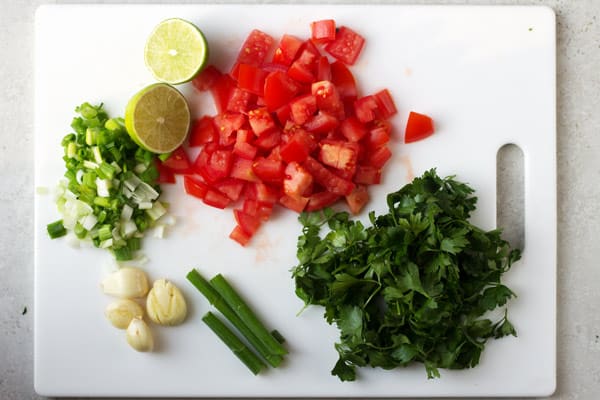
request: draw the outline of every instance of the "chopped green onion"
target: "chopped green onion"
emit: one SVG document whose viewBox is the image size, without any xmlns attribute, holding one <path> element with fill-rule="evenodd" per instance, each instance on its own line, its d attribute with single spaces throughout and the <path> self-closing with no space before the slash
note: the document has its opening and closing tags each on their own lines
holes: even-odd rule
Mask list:
<svg viewBox="0 0 600 400">
<path fill-rule="evenodd" d="M 109 225 L 104 225 L 99 228 L 98 233 L 98 237 L 100 241 L 104 241 L 112 238 L 112 233 L 111 226 Z"/>
<path fill-rule="evenodd" d="M 47 225 L 47 231 L 50 238 L 53 239 L 66 235 L 67 231 L 64 226 L 62 220 L 59 220 L 54 222 Z"/>
</svg>

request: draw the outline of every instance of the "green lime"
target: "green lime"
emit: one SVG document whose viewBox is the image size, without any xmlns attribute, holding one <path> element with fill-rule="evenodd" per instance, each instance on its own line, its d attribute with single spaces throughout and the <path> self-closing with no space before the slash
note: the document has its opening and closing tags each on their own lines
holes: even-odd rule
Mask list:
<svg viewBox="0 0 600 400">
<path fill-rule="evenodd" d="M 125 114 L 125 126 L 130 136 L 136 143 L 145 149 L 158 154 L 171 152 L 181 145 L 187 136 L 190 127 L 191 119 L 189 107 L 183 95 L 176 88 L 164 83 L 156 83 L 141 90 L 132 97 L 126 107 Z"/>
<path fill-rule="evenodd" d="M 177 18 L 172 18 L 159 23 L 152 32 L 147 40 L 144 52 L 145 62 L 156 79 L 169 84 L 178 84 L 192 80 L 203 68 L 208 58 L 208 44 L 201 30 L 190 22 Z"/>
</svg>

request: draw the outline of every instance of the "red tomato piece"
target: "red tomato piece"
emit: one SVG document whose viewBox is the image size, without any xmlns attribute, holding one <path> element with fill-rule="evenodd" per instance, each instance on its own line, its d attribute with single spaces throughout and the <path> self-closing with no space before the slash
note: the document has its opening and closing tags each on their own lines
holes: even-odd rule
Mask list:
<svg viewBox="0 0 600 400">
<path fill-rule="evenodd" d="M 297 125 L 301 125 L 308 121 L 310 117 L 316 113 L 317 109 L 317 102 L 315 97 L 310 94 L 306 94 L 295 99 L 290 103 L 291 117 L 292 121 Z"/>
<path fill-rule="evenodd" d="M 368 148 L 372 148 L 371 149 L 380 147 L 388 143 L 390 139 L 390 131 L 387 127 L 379 126 L 369 130 L 369 131 L 365 142 Z"/>
<path fill-rule="evenodd" d="M 301 40 L 294 36 L 286 34 L 284 34 L 280 40 L 279 44 L 277 48 L 274 53 L 273 59 L 273 63 L 280 64 L 285 66 L 289 66 L 293 61 L 295 57 L 303 43 Z"/>
<path fill-rule="evenodd" d="M 208 182 L 215 182 L 222 179 L 228 177 L 230 172 L 232 163 L 232 152 L 229 150 L 220 149 L 214 151 L 210 156 L 209 161 L 207 165 L 208 174 L 211 176 L 211 180 Z"/>
<path fill-rule="evenodd" d="M 285 207 L 290 209 L 299 213 L 303 211 L 307 204 L 310 198 L 301 196 L 295 197 L 287 195 L 283 195 L 279 200 L 279 203 Z"/>
<path fill-rule="evenodd" d="M 366 127 L 354 116 L 350 116 L 341 122 L 340 127 L 340 131 L 347 140 L 351 142 L 357 142 L 361 140 L 368 132 Z"/>
<path fill-rule="evenodd" d="M 405 134 L 405 143 L 409 143 L 417 141 L 426 138 L 434 133 L 434 127 L 433 120 L 429 116 L 411 111 L 408 118 Z"/>
<path fill-rule="evenodd" d="M 368 164 L 379 169 L 383 167 L 387 161 L 391 158 L 392 155 L 390 150 L 385 146 L 380 147 L 370 154 L 369 157 Z"/>
<path fill-rule="evenodd" d="M 354 182 L 358 184 L 366 185 L 379 184 L 381 181 L 381 169 L 371 166 L 359 165 L 354 176 Z"/>
<path fill-rule="evenodd" d="M 329 81 L 320 81 L 312 84 L 311 87 L 311 93 L 316 98 L 317 106 L 320 110 L 325 111 L 342 119 L 344 118 L 344 107 L 339 94 L 333 83 Z"/>
<path fill-rule="evenodd" d="M 253 167 L 254 172 L 258 178 L 265 182 L 278 184 L 283 180 L 284 174 L 284 166 L 283 162 L 269 159 L 263 157 L 259 157 L 254 160 Z"/>
<path fill-rule="evenodd" d="M 380 118 L 385 119 L 389 118 L 397 113 L 397 109 L 394 101 L 388 89 L 384 89 L 374 94 L 374 97 L 376 101 L 378 114 Z"/>
<path fill-rule="evenodd" d="M 262 182 L 256 182 L 254 186 L 255 186 L 256 196 L 256 200 L 260 204 L 274 204 L 277 202 L 281 195 L 279 188 L 274 187 L 266 184 Z"/>
<path fill-rule="evenodd" d="M 208 185 L 193 177 L 189 175 L 185 175 L 183 181 L 184 179 L 184 188 L 186 192 L 191 195 L 200 199 L 204 199 L 205 196 L 209 189 Z"/>
<path fill-rule="evenodd" d="M 234 87 L 229 98 L 226 109 L 228 112 L 243 113 L 248 112 L 248 107 L 253 98 L 253 94 L 245 90 L 238 87 Z"/>
<path fill-rule="evenodd" d="M 363 37 L 349 28 L 342 26 L 337 30 L 334 41 L 328 42 L 324 49 L 335 58 L 349 65 L 353 65 L 356 61 L 364 45 L 365 41 Z"/>
<path fill-rule="evenodd" d="M 192 81 L 193 86 L 198 90 L 203 91 L 210 90 L 213 86 L 217 80 L 222 74 L 215 66 L 209 65 L 200 72 Z"/>
<path fill-rule="evenodd" d="M 277 119 L 280 124 L 285 126 L 285 125 L 288 121 L 290 117 L 291 111 L 289 104 L 285 104 L 277 109 L 275 112 Z"/>
<path fill-rule="evenodd" d="M 285 168 L 285 177 L 283 183 L 283 190 L 286 195 L 293 197 L 299 197 L 304 195 L 306 191 L 313 183 L 313 177 L 306 169 L 296 162 L 295 161 L 289 163 Z"/>
<path fill-rule="evenodd" d="M 350 172 L 353 174 L 355 170 L 358 157 L 358 146 L 356 143 L 352 143 L 340 141 L 327 140 L 323 140 L 320 145 L 319 159 L 324 164 L 340 170 Z"/>
<path fill-rule="evenodd" d="M 370 198 L 368 191 L 366 186 L 361 185 L 357 185 L 350 195 L 344 196 L 351 212 L 356 215 L 359 214 L 362 209 L 368 202 Z"/>
<path fill-rule="evenodd" d="M 218 113 L 222 113 L 226 110 L 231 94 L 233 90 L 236 86 L 236 82 L 227 74 L 223 74 L 216 79 L 210 90 Z"/>
<path fill-rule="evenodd" d="M 259 228 L 262 222 L 255 216 L 250 215 L 239 209 L 234 209 L 234 216 L 238 225 L 247 235 L 252 236 Z"/>
<path fill-rule="evenodd" d="M 309 156 L 306 160 L 303 165 L 313 177 L 315 181 L 321 185 L 327 191 L 337 195 L 344 196 L 350 194 L 354 188 L 355 185 L 350 181 L 342 178 L 338 176 L 329 170 L 322 164 L 320 162 Z"/>
<path fill-rule="evenodd" d="M 376 115 L 375 113 L 378 107 L 377 102 L 374 96 L 369 95 L 361 98 L 357 99 L 354 103 L 355 114 L 358 120 L 363 123 L 367 123 L 374 120 Z"/>
<path fill-rule="evenodd" d="M 246 117 L 240 113 L 225 113 L 216 115 L 213 120 L 213 124 L 219 136 L 219 144 L 223 146 L 228 146 L 233 144 L 235 140 L 234 132 L 241 128 L 244 125 Z"/>
<path fill-rule="evenodd" d="M 255 174 L 252 167 L 253 161 L 247 159 L 236 157 L 234 157 L 231 168 L 230 175 L 231 177 L 251 182 L 259 182 L 259 178 Z"/>
<path fill-rule="evenodd" d="M 248 244 L 251 238 L 251 235 L 249 235 L 238 225 L 236 225 L 236 226 L 232 231 L 229 236 L 231 239 L 239 243 L 240 245 L 245 246 Z"/>
<path fill-rule="evenodd" d="M 303 125 L 306 130 L 310 132 L 319 133 L 324 133 L 332 131 L 339 125 L 339 120 L 334 116 L 326 112 L 320 111 L 317 114 L 309 118 L 309 120 Z"/>
<path fill-rule="evenodd" d="M 212 185 L 222 193 L 226 195 L 230 200 L 235 202 L 239 199 L 242 192 L 245 184 L 243 181 L 233 178 L 227 178 Z"/>
<path fill-rule="evenodd" d="M 290 163 L 294 161 L 303 162 L 317 145 L 315 140 L 306 131 L 300 130 L 295 132 L 289 141 L 283 145 L 280 150 L 280 156 L 285 162 Z"/>
<path fill-rule="evenodd" d="M 355 79 L 351 71 L 343 63 L 339 61 L 335 61 L 330 65 L 331 73 L 331 79 L 338 91 L 341 97 L 357 98 L 358 93 Z"/>
<path fill-rule="evenodd" d="M 340 195 L 326 191 L 322 191 L 311 195 L 307 204 L 304 210 L 309 212 L 316 211 L 332 205 L 341 197 Z"/>
<path fill-rule="evenodd" d="M 202 199 L 204 203 L 210 206 L 221 209 L 225 209 L 230 202 L 230 199 L 225 195 L 216 190 L 209 188 L 205 195 L 203 199 Z"/>
<path fill-rule="evenodd" d="M 315 42 L 322 43 L 334 40 L 336 36 L 336 28 L 335 21 L 331 19 L 322 20 L 311 22 L 310 26 L 311 30 L 311 37 Z"/>
<path fill-rule="evenodd" d="M 250 160 L 254 159 L 257 153 L 257 148 L 247 142 L 236 141 L 235 145 L 234 143 L 233 154 L 234 154 L 242 158 Z"/>
<path fill-rule="evenodd" d="M 264 92 L 265 80 L 268 74 L 269 73 L 258 67 L 252 65 L 246 64 L 240 64 L 238 70 L 238 76 L 237 81 L 238 87 L 259 96 L 263 96 Z"/>
<path fill-rule="evenodd" d="M 193 172 L 192 166 L 185 150 L 180 146 L 172 152 L 170 156 L 166 160 L 162 162 L 162 165 L 168 168 L 173 172 L 177 174 L 188 174 Z"/>
<path fill-rule="evenodd" d="M 275 122 L 266 108 L 256 108 L 258 109 L 251 110 L 248 114 L 248 119 L 251 127 L 254 133 L 259 137 L 274 130 L 276 127 Z"/>
<path fill-rule="evenodd" d="M 155 165 L 159 174 L 158 178 L 157 178 L 156 182 L 160 184 L 164 183 L 165 184 L 169 184 L 176 183 L 176 180 L 174 172 L 165 166 L 161 162 L 157 160 L 155 163 Z"/>
<path fill-rule="evenodd" d="M 278 130 L 274 130 L 270 132 L 265 134 L 264 134 L 255 140 L 254 143 L 258 148 L 265 150 L 271 150 L 280 143 L 281 139 L 281 132 Z"/>
<path fill-rule="evenodd" d="M 240 50 L 236 61 L 232 69 L 231 74 L 234 78 L 237 78 L 240 64 L 245 64 L 259 66 L 263 63 L 269 53 L 274 42 L 273 38 L 269 35 L 259 30 L 256 29 L 252 31 L 246 39 Z"/>
<path fill-rule="evenodd" d="M 301 87 L 298 83 L 287 75 L 287 73 L 279 71 L 276 71 L 269 74 L 266 78 L 264 84 L 264 101 L 268 111 L 273 112 L 290 102 L 297 94 L 300 91 Z"/>
<path fill-rule="evenodd" d="M 213 122 L 213 117 L 209 116 L 205 116 L 201 118 L 196 120 L 193 125 L 190 133 L 189 142 L 189 146 L 192 147 L 200 146 L 210 142 L 218 141 L 218 134 L 214 127 Z"/>
<path fill-rule="evenodd" d="M 317 63 L 319 56 L 308 49 L 303 49 L 300 55 L 291 65 L 288 70 L 288 75 L 292 78 L 300 82 L 307 83 L 311 83 L 315 81 L 316 77 L 316 71 Z"/>
<path fill-rule="evenodd" d="M 328 58 L 324 56 L 323 56 L 319 58 L 317 65 L 317 73 L 316 77 L 317 81 L 331 81 L 332 79 L 331 67 Z"/>
</svg>

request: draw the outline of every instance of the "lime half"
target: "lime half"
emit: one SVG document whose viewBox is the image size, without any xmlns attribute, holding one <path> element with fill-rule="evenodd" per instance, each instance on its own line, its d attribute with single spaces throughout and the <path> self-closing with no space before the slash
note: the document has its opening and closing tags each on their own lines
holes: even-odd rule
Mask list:
<svg viewBox="0 0 600 400">
<path fill-rule="evenodd" d="M 177 84 L 189 81 L 195 77 L 205 65 L 208 58 L 208 47 L 206 39 L 200 29 L 190 22 L 178 18 L 166 19 L 157 25 L 147 40 L 144 52 L 145 62 L 156 79 L 169 84 Z"/>
<path fill-rule="evenodd" d="M 132 97 L 127 105 L 125 112 L 125 126 L 132 139 L 143 148 L 152 152 L 160 154 L 171 152 L 181 145 L 187 136 L 190 127 L 191 119 L 189 107 L 183 95 L 176 88 L 164 83 L 156 83 L 141 90 Z"/>
</svg>

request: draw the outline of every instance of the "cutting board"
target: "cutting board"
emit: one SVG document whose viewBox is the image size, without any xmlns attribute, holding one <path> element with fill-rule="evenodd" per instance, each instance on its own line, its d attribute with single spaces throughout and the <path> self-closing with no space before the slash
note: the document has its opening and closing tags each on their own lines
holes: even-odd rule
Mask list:
<svg viewBox="0 0 600 400">
<path fill-rule="evenodd" d="M 369 209 L 385 213 L 385 196 L 428 169 L 436 166 L 440 175 L 453 175 L 475 187 L 479 201 L 473 222 L 489 230 L 496 226 L 496 153 L 506 143 L 518 144 L 524 155 L 525 246 L 522 260 L 506 275 L 506 282 L 519 296 L 510 303 L 510 315 L 519 335 L 489 342 L 477 368 L 461 371 L 441 371 L 442 378 L 428 381 L 422 365 L 391 371 L 362 368 L 357 382 L 343 384 L 329 373 L 337 358 L 333 345 L 337 338 L 337 328 L 327 325 L 318 306 L 309 308 L 297 316 L 303 305 L 295 295 L 290 270 L 296 263 L 295 248 L 300 229 L 294 213 L 279 209 L 246 249 L 226 238 L 234 225 L 232 213 L 211 208 L 184 194 L 181 180 L 165 189 L 164 195 L 177 222 L 164 239 L 144 238 L 144 253 L 150 261 L 143 265 L 151 280 L 166 277 L 181 287 L 189 304 L 189 317 L 181 327 L 152 327 L 158 350 L 145 355 L 128 348 L 123 332 L 112 327 L 102 314 L 110 299 L 101 292 L 99 282 L 110 271 L 111 255 L 91 247 L 73 248 L 65 239 L 50 241 L 44 227 L 59 217 L 50 194 L 35 196 L 35 390 L 49 396 L 352 397 L 451 396 L 544 396 L 554 392 L 556 363 L 556 166 L 555 15 L 545 7 L 350 5 L 201 5 L 67 5 L 39 7 L 35 19 L 35 185 L 53 188 L 63 174 L 61 138 L 69 132 L 75 106 L 83 102 L 102 103 L 111 115 L 122 115 L 129 96 L 154 80 L 144 66 L 143 51 L 146 38 L 158 21 L 176 16 L 195 22 L 206 34 L 211 50 L 211 63 L 227 70 L 250 29 L 258 28 L 277 38 L 286 33 L 308 38 L 310 21 L 331 18 L 360 32 L 368 41 L 358 63 L 352 68 L 364 95 L 388 87 L 395 99 L 400 113 L 394 117 L 393 157 L 385 168 L 382 185 L 372 188 Z M 276 328 L 286 337 L 290 353 L 284 366 L 253 377 L 200 320 L 210 305 L 185 281 L 185 274 L 194 266 L 208 277 L 220 272 L 229 278 L 269 327 Z M 428 139 L 409 145 L 403 144 L 403 129 L 410 109 L 433 116 L 437 133 Z M 194 93 L 190 84 L 180 88 L 190 99 L 195 117 L 214 113 L 210 100 Z"/>
</svg>

